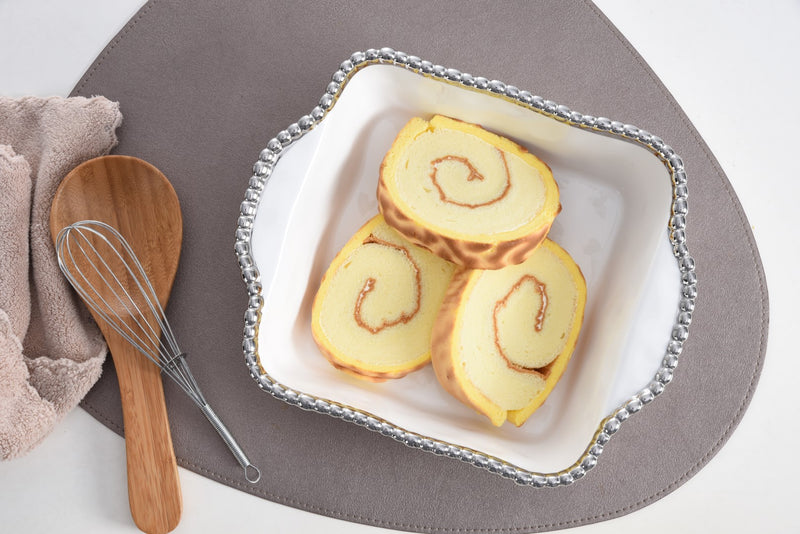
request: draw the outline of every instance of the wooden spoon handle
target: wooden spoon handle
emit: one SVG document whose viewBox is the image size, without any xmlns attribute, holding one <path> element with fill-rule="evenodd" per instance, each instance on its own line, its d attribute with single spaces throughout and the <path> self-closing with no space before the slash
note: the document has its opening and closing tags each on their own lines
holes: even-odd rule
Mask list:
<svg viewBox="0 0 800 534">
<path fill-rule="evenodd" d="M 118 335 L 105 333 L 114 360 L 120 388 L 126 440 L 127 474 L 130 510 L 135 523 L 140 530 L 151 534 L 165 533 L 174 529 L 179 522 L 182 509 L 181 489 L 165 405 L 160 369 Z"/>
</svg>

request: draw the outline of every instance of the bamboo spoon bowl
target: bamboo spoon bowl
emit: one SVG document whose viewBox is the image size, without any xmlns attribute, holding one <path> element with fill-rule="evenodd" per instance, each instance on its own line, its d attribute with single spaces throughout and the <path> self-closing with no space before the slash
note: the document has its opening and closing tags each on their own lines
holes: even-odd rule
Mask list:
<svg viewBox="0 0 800 534">
<path fill-rule="evenodd" d="M 50 213 L 50 229 L 54 242 L 61 229 L 78 221 L 90 219 L 107 223 L 117 229 L 130 244 L 144 267 L 162 307 L 166 306 L 178 266 L 182 239 L 182 217 L 177 195 L 165 176 L 157 168 L 142 160 L 127 156 L 103 156 L 86 162 L 73 169 L 64 179 L 55 194 Z M 97 314 L 92 313 L 106 340 L 116 368 L 121 396 L 126 446 L 128 490 L 131 513 L 137 527 L 145 532 L 157 534 L 172 531 L 179 522 L 182 509 L 181 489 L 164 399 L 163 387 L 159 368 L 142 355 Z"/>
</svg>

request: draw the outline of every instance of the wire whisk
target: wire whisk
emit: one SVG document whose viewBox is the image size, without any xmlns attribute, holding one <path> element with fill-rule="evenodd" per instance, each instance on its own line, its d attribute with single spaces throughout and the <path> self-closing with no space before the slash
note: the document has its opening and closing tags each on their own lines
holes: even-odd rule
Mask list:
<svg viewBox="0 0 800 534">
<path fill-rule="evenodd" d="M 260 470 L 252 464 L 227 428 L 206 401 L 186 361 L 186 355 L 180 348 L 163 310 L 154 288 L 147 276 L 143 266 L 128 243 L 115 228 L 101 221 L 87 220 L 74 223 L 62 229 L 56 238 L 56 250 L 60 269 L 84 302 L 122 337 L 156 365 L 180 387 L 199 408 L 223 440 L 243 469 L 247 480 L 253 484 L 261 478 Z M 96 287 L 92 280 L 101 280 L 104 287 Z"/>
</svg>

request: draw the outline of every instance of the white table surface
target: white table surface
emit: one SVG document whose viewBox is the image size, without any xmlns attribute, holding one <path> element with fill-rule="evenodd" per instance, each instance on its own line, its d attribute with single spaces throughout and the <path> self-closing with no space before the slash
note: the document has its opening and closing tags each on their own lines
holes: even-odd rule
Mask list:
<svg viewBox="0 0 800 534">
<path fill-rule="evenodd" d="M 800 80 L 797 55 L 800 50 L 800 3 L 792 0 L 640 2 L 636 0 L 595 0 L 598 6 L 633 44 L 679 102 L 719 160 L 741 200 L 754 231 L 765 267 L 770 293 L 771 320 L 767 358 L 756 393 L 738 429 L 714 459 L 684 485 L 658 502 L 621 518 L 569 530 L 582 533 L 659 532 L 800 532 L 800 514 L 795 510 L 800 463 L 794 447 L 800 440 L 800 421 L 796 409 L 796 308 L 800 293 L 795 271 L 800 255 L 795 219 L 800 191 L 797 168 Z M 123 440 L 79 408 L 73 411 L 38 448 L 22 458 L 0 463 L 0 529 L 4 532 L 137 532 L 128 511 Z M 0 0 L 0 95 L 67 95 L 103 47 L 142 4 L 143 0 L 72 0 Z M 384 530 L 311 514 L 245 494 L 181 468 L 184 512 L 176 533 L 237 532 L 299 532 L 366 533 Z"/>
</svg>

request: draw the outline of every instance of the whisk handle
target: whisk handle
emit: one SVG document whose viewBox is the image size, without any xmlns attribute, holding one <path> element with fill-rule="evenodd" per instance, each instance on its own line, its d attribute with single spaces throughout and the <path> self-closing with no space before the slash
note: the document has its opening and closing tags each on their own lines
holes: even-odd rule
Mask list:
<svg viewBox="0 0 800 534">
<path fill-rule="evenodd" d="M 224 425 L 219 417 L 208 404 L 204 404 L 199 407 L 201 411 L 211 424 L 223 440 L 237 461 L 243 469 L 247 480 L 252 483 L 257 483 L 261 476 L 260 470 L 252 464 L 227 427 Z"/>
</svg>

